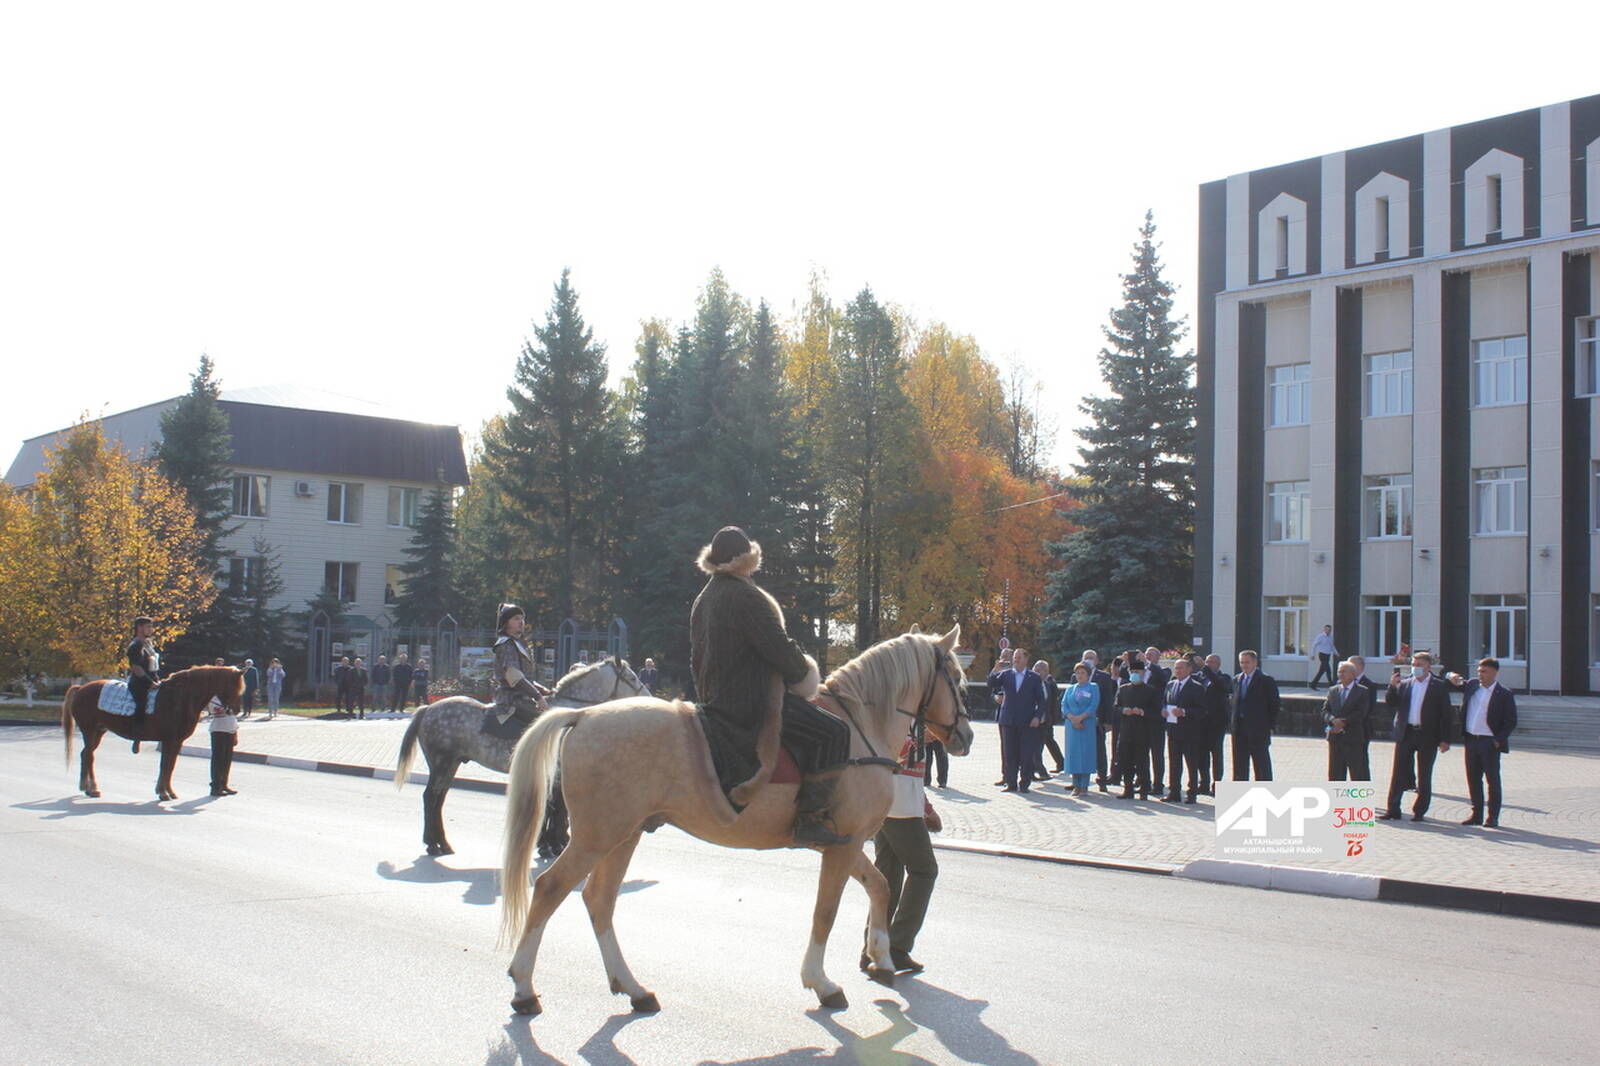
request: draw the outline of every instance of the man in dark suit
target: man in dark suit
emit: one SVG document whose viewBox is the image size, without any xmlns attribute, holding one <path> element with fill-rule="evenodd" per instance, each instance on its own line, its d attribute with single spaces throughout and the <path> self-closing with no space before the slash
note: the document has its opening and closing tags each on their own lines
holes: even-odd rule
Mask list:
<svg viewBox="0 0 1600 1066">
<path fill-rule="evenodd" d="M 1147 735 L 1147 725 L 1152 719 L 1160 716 L 1162 693 L 1145 683 L 1144 665 L 1140 659 L 1130 657 L 1119 662 L 1122 679 L 1114 700 L 1117 716 L 1122 721 L 1118 733 L 1120 748 L 1116 756 L 1116 765 L 1123 788 L 1119 798 L 1133 799 L 1137 787 L 1138 799 L 1146 799 L 1150 786 L 1150 746 Z"/>
<path fill-rule="evenodd" d="M 1193 662 L 1187 658 L 1179 658 L 1174 666 L 1172 679 L 1168 681 L 1165 692 L 1164 712 L 1173 716 L 1167 727 L 1168 750 L 1167 757 L 1169 771 L 1168 792 L 1162 801 L 1195 803 L 1200 787 L 1200 762 L 1204 739 L 1206 704 L 1205 686 L 1193 673 Z M 1181 791 L 1181 777 L 1186 766 L 1188 774 L 1188 789 L 1186 798 Z"/>
<path fill-rule="evenodd" d="M 1434 662 L 1431 652 L 1419 651 L 1412 656 L 1412 677 L 1403 679 L 1397 667 L 1387 688 L 1385 702 L 1396 711 L 1393 735 L 1395 739 L 1394 757 L 1386 808 L 1378 817 L 1383 820 L 1398 820 L 1401 816 L 1400 803 L 1403 791 L 1414 787 L 1417 793 L 1413 808 L 1412 821 L 1422 822 L 1431 802 L 1433 765 L 1438 754 L 1448 751 L 1453 717 L 1448 684 L 1431 673 Z"/>
<path fill-rule="evenodd" d="M 1081 660 L 1090 664 L 1092 668 L 1090 680 L 1098 687 L 1100 695 L 1096 743 L 1097 782 L 1100 792 L 1106 792 L 1110 780 L 1121 780 L 1115 769 L 1115 743 L 1120 715 L 1113 713 L 1117 688 L 1117 681 L 1111 674 L 1100 668 L 1098 652 L 1093 649 L 1086 649 Z M 1111 737 L 1111 751 L 1107 750 L 1107 733 Z"/>
<path fill-rule="evenodd" d="M 339 665 L 334 668 L 332 676 L 336 690 L 337 709 L 349 717 L 354 717 L 354 698 L 352 685 L 354 673 L 349 656 L 341 657 Z"/>
<path fill-rule="evenodd" d="M 1004 701 L 1004 679 L 1013 669 L 1014 656 L 1010 648 L 1002 648 L 999 653 L 987 678 L 987 683 L 991 697 L 996 707 L 996 722 L 999 723 Z M 1002 777 L 993 784 L 1003 786 L 1007 783 L 1004 772 L 1005 752 L 1002 742 Z"/>
<path fill-rule="evenodd" d="M 1509 750 L 1509 734 L 1517 726 L 1517 711 L 1513 693 L 1497 683 L 1499 664 L 1494 658 L 1483 658 L 1477 665 L 1477 680 L 1464 680 L 1457 674 L 1448 675 L 1448 683 L 1464 689 L 1462 730 L 1467 781 L 1472 804 L 1472 813 L 1462 824 L 1497 828 L 1502 802 L 1500 755 Z M 1484 778 L 1488 780 L 1487 816 L 1485 820 Z"/>
<path fill-rule="evenodd" d="M 1359 683 L 1356 666 L 1346 660 L 1337 667 L 1337 684 L 1329 687 L 1322 712 L 1328 745 L 1328 780 L 1333 781 L 1370 781 L 1371 777 L 1368 752 L 1369 722 L 1373 704 L 1368 688 Z"/>
<path fill-rule="evenodd" d="M 1232 711 L 1233 695 L 1233 680 L 1224 672 L 1220 655 L 1212 654 L 1205 659 L 1202 673 L 1207 687 L 1208 706 L 1206 717 L 1207 747 L 1206 760 L 1202 766 L 1202 782 L 1207 785 L 1208 794 L 1215 796 L 1215 783 L 1224 777 L 1224 747 Z"/>
<path fill-rule="evenodd" d="M 1270 745 L 1280 707 L 1279 691 L 1274 679 L 1260 670 L 1259 657 L 1254 650 L 1244 650 L 1239 655 L 1240 672 L 1234 679 L 1235 700 L 1234 729 L 1232 752 L 1234 781 L 1250 780 L 1253 771 L 1255 781 L 1272 781 Z"/>
<path fill-rule="evenodd" d="M 1158 793 L 1166 777 L 1167 722 L 1163 714 L 1159 714 L 1146 724 L 1150 743 L 1153 783 Z M 1156 693 L 1163 698 L 1168 684 L 1171 680 L 1171 671 L 1161 667 L 1161 650 L 1152 646 L 1145 649 L 1144 660 L 1147 672 L 1147 682 Z"/>
<path fill-rule="evenodd" d="M 1014 659 L 1014 669 L 999 676 L 1002 699 L 998 720 L 1001 733 L 1004 791 L 1027 793 L 1034 777 L 1039 749 L 1038 732 L 1043 720 L 1045 692 L 1041 677 L 1027 667 L 1025 650 L 1017 649 Z"/>
</svg>

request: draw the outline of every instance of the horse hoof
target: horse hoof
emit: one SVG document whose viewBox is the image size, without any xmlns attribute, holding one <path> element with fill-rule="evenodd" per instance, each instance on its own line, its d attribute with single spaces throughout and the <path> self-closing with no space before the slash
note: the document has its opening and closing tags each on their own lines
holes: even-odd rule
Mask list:
<svg viewBox="0 0 1600 1066">
<path fill-rule="evenodd" d="M 431 857 L 441 854 L 439 845 L 432 843 L 428 843 L 426 846 L 426 854 Z"/>
<path fill-rule="evenodd" d="M 434 854 L 441 855 L 450 855 L 455 853 L 453 848 L 447 843 L 441 843 L 436 846 L 437 850 Z"/>
<path fill-rule="evenodd" d="M 511 1000 L 511 1005 L 515 1013 L 522 1015 L 538 1015 L 543 1011 L 537 994 L 529 997 Z"/>
<path fill-rule="evenodd" d="M 837 989 L 833 992 L 820 998 L 820 1005 L 824 1008 L 832 1010 L 848 1009 L 848 1001 L 842 989 Z"/>
<path fill-rule="evenodd" d="M 658 1013 L 661 1009 L 656 996 L 652 993 L 646 993 L 645 995 L 631 998 L 630 1002 L 634 1013 L 649 1014 Z"/>
<path fill-rule="evenodd" d="M 90 798 L 100 798 L 101 792 L 97 790 L 86 790 L 85 795 Z"/>
<path fill-rule="evenodd" d="M 891 968 L 884 968 L 870 967 L 867 972 L 869 979 L 885 987 L 893 988 L 895 984 L 895 971 Z"/>
</svg>

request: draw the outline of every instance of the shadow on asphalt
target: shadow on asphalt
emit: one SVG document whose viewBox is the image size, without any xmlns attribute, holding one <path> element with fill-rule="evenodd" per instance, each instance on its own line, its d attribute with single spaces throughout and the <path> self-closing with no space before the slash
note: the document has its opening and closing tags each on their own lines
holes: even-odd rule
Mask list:
<svg viewBox="0 0 1600 1066">
<path fill-rule="evenodd" d="M 499 868 L 457 868 L 446 865 L 437 858 L 429 856 L 419 856 L 407 867 L 401 868 L 386 860 L 377 863 L 376 874 L 387 880 L 423 884 L 439 884 L 457 882 L 467 885 L 461 900 L 470 905 L 494 905 L 499 899 Z M 619 894 L 629 894 L 653 887 L 658 881 L 647 879 L 626 880 L 620 887 Z M 532 870 L 532 876 L 536 876 L 553 860 L 541 860 Z M 572 892 L 579 893 L 582 887 L 581 883 Z"/>
<path fill-rule="evenodd" d="M 37 800 L 14 804 L 13 809 L 42 812 L 44 820 L 54 820 L 93 814 L 111 814 L 141 816 L 193 815 L 201 811 L 219 798 L 207 795 L 187 800 L 162 802 L 155 800 L 117 802 L 80 796 L 74 796 L 48 800 Z"/>
</svg>

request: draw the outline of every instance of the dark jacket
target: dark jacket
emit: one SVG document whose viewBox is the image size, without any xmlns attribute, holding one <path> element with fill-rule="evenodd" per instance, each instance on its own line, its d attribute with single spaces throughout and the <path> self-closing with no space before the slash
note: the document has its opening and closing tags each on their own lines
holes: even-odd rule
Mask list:
<svg viewBox="0 0 1600 1066">
<path fill-rule="evenodd" d="M 417 667 L 412 674 L 411 685 L 419 697 L 425 696 L 428 683 L 430 679 L 429 670 L 425 667 Z"/>
<path fill-rule="evenodd" d="M 1453 710 L 1449 696 L 1449 684 L 1440 678 L 1430 675 L 1424 682 L 1409 678 L 1398 683 L 1391 682 L 1384 697 L 1387 705 L 1395 709 L 1394 736 L 1397 740 L 1402 737 L 1409 720 L 1412 687 L 1416 684 L 1424 684 L 1428 687 L 1422 700 L 1418 742 L 1431 745 L 1448 744 L 1453 736 Z"/>
<path fill-rule="evenodd" d="M 1233 687 L 1232 677 L 1206 666 L 1202 668 L 1200 675 L 1206 687 L 1207 717 L 1207 731 L 1210 736 L 1219 736 L 1225 734 L 1230 724 Z"/>
<path fill-rule="evenodd" d="M 391 667 L 386 663 L 381 663 L 374 666 L 371 670 L 370 676 L 371 682 L 375 685 L 381 686 L 388 685 L 391 679 Z"/>
<path fill-rule="evenodd" d="M 1497 683 L 1490 695 L 1486 718 L 1488 727 L 1501 751 L 1509 752 L 1508 734 L 1516 728 L 1518 719 L 1514 694 L 1503 685 Z M 1461 706 L 1461 733 L 1463 740 L 1468 736 L 1466 721 L 1467 711 L 1471 700 L 1482 686 L 1477 679 L 1468 679 L 1462 687 L 1463 699 Z"/>
<path fill-rule="evenodd" d="M 1044 718 L 1046 693 L 1042 679 L 1030 670 L 1012 670 L 1000 679 L 1004 699 L 997 717 L 998 724 L 1005 726 L 1029 726 L 1035 718 Z"/>
<path fill-rule="evenodd" d="M 1064 720 L 1060 707 L 1061 693 L 1060 687 L 1053 675 L 1049 675 L 1044 678 L 1045 700 L 1043 719 L 1043 725 L 1047 727 L 1053 727 L 1062 725 Z"/>
<path fill-rule="evenodd" d="M 353 667 L 341 664 L 335 667 L 332 674 L 337 690 L 341 692 L 349 692 L 352 687 L 354 671 Z"/>
<path fill-rule="evenodd" d="M 1100 688 L 1100 696 L 1098 718 L 1104 728 L 1109 728 L 1112 721 L 1116 716 L 1112 710 L 1116 705 L 1117 681 L 1109 672 L 1096 668 L 1091 675 L 1091 681 Z"/>
<path fill-rule="evenodd" d="M 1233 679 L 1235 696 L 1234 732 L 1239 735 L 1250 736 L 1270 736 L 1274 731 L 1280 707 L 1279 693 L 1275 680 L 1257 668 L 1246 687 L 1244 680 L 1246 675 L 1242 672 Z"/>
<path fill-rule="evenodd" d="M 1121 729 L 1125 734 L 1129 730 L 1149 732 L 1153 722 L 1161 717 L 1162 701 L 1162 691 L 1142 681 L 1128 681 L 1118 687 L 1114 701 L 1121 718 Z M 1120 713 L 1125 709 L 1137 709 L 1144 711 L 1143 716 Z"/>
<path fill-rule="evenodd" d="M 1347 750 L 1358 750 L 1365 747 L 1371 735 L 1372 696 L 1367 687 L 1357 682 L 1351 685 L 1349 695 L 1345 697 L 1341 685 L 1330 686 L 1325 697 L 1322 718 L 1329 730 L 1326 735 L 1327 742 Z M 1334 719 L 1343 719 L 1345 723 L 1343 732 L 1334 733 L 1331 728 Z"/>
<path fill-rule="evenodd" d="M 787 635 L 783 614 L 776 601 L 750 579 L 728 571 L 713 572 L 692 605 L 690 618 L 691 670 L 707 737 L 724 791 L 753 780 L 762 769 L 757 746 L 764 724 L 781 713 L 787 686 L 803 681 L 810 669 L 800 645 Z"/>
<path fill-rule="evenodd" d="M 352 667 L 352 675 L 349 681 L 351 690 L 358 692 L 365 689 L 368 683 L 368 671 L 364 668 Z"/>
<path fill-rule="evenodd" d="M 1204 728 L 1207 709 L 1205 685 L 1197 676 L 1192 675 L 1180 682 L 1175 677 L 1168 682 L 1164 696 L 1164 703 L 1172 704 L 1185 712 L 1176 723 L 1178 728 L 1192 732 Z"/>
<path fill-rule="evenodd" d="M 410 663 L 398 663 L 393 665 L 391 675 L 393 683 L 403 689 L 410 685 L 413 675 L 414 669 Z"/>
<path fill-rule="evenodd" d="M 252 666 L 243 669 L 243 690 L 247 695 L 256 691 L 259 685 L 259 674 L 256 667 Z"/>
</svg>

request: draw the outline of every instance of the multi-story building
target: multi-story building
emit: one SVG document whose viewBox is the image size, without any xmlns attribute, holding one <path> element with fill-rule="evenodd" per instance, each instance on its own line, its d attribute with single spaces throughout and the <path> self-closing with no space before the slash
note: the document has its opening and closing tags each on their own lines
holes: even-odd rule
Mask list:
<svg viewBox="0 0 1600 1066">
<path fill-rule="evenodd" d="M 418 511 L 430 493 L 467 484 L 467 467 L 459 428 L 397 419 L 373 404 L 299 386 L 223 391 L 219 404 L 229 419 L 232 442 L 232 527 L 222 543 L 228 555 L 226 581 L 247 590 L 267 548 L 277 555 L 283 587 L 279 604 L 300 610 L 325 587 L 338 592 L 352 618 L 346 632 L 355 651 L 371 655 L 370 644 L 403 582 L 398 568 L 406 561 Z M 160 416 L 178 402 L 175 398 L 101 418 L 105 435 L 135 456 L 148 455 L 160 438 Z M 62 430 L 25 441 L 5 478 L 14 487 L 30 485 L 44 467 L 47 449 L 68 431 Z"/>
<path fill-rule="evenodd" d="M 1257 647 L 1280 678 L 1305 679 L 1311 636 L 1331 622 L 1341 651 L 1386 661 L 1403 644 L 1430 649 L 1463 674 L 1483 654 L 1501 659 L 1505 683 L 1539 692 L 1590 693 L 1600 689 L 1600 95 L 1240 174 L 1201 186 L 1197 347 L 1200 399 L 1194 641 L 1227 657 Z"/>
</svg>

